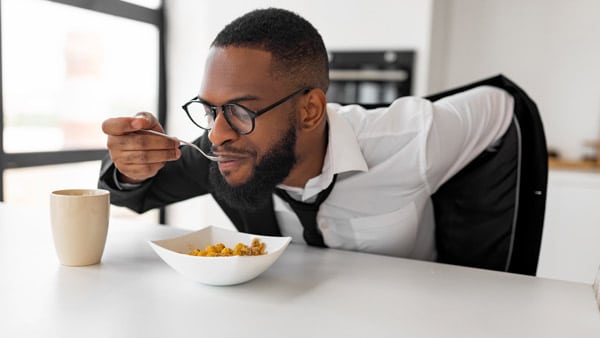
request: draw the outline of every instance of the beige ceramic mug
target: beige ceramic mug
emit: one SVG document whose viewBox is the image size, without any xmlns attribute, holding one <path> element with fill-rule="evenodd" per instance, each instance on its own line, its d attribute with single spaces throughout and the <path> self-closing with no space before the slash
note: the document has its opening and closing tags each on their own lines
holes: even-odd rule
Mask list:
<svg viewBox="0 0 600 338">
<path fill-rule="evenodd" d="M 82 266 L 96 264 L 100 262 L 104 249 L 107 236 L 109 217 L 110 196 L 108 191 L 97 189 L 71 189 L 52 191 L 50 199 L 50 208 L 52 232 L 56 251 L 61 264 L 69 266 Z"/>
</svg>

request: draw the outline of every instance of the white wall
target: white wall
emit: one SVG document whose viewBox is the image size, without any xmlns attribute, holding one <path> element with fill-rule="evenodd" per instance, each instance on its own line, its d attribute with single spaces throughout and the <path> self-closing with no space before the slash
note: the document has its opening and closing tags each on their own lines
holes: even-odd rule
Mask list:
<svg viewBox="0 0 600 338">
<path fill-rule="evenodd" d="M 504 73 L 525 89 L 538 104 L 546 130 L 549 146 L 556 148 L 567 158 L 578 159 L 587 151 L 583 143 L 587 140 L 598 140 L 600 136 L 600 1 L 590 0 L 436 0 L 435 5 L 438 10 L 434 25 L 436 34 L 433 40 L 436 44 L 432 48 L 432 68 L 429 91 L 435 91 L 499 73 Z"/>
<path fill-rule="evenodd" d="M 253 9 L 268 7 L 280 7 L 295 11 L 311 22 L 320 32 L 328 49 L 379 49 L 386 48 L 415 50 L 417 54 L 416 76 L 414 86 L 416 95 L 426 94 L 429 59 L 429 44 L 431 21 L 430 17 L 432 0 L 372 0 L 367 2 L 359 0 L 306 0 L 302 1 L 294 0 L 224 0 L 220 1 L 166 0 L 165 5 L 167 28 L 168 131 L 185 139 L 192 139 L 198 136 L 199 130 L 188 121 L 180 106 L 195 95 L 198 90 L 209 45 L 220 30 L 233 19 Z M 167 215 L 169 224 L 195 228 L 209 224 L 231 226 L 230 222 L 215 205 L 211 197 L 201 197 L 169 207 Z"/>
</svg>

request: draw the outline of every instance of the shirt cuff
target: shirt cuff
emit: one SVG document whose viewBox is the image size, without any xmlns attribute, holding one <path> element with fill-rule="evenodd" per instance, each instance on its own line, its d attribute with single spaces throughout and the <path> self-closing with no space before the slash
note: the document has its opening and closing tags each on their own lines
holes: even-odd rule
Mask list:
<svg viewBox="0 0 600 338">
<path fill-rule="evenodd" d="M 130 183 L 120 182 L 118 178 L 118 170 L 115 168 L 113 171 L 113 179 L 114 183 L 118 190 L 125 191 L 136 189 L 142 185 L 141 183 Z"/>
</svg>

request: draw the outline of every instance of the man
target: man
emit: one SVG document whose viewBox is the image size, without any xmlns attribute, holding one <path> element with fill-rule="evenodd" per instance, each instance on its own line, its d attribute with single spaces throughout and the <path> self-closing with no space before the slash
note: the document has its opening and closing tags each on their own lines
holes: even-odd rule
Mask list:
<svg viewBox="0 0 600 338">
<path fill-rule="evenodd" d="M 224 158 L 219 162 L 212 162 L 187 146 L 139 131 L 143 129 L 164 130 L 150 113 L 105 120 L 103 124 L 111 159 L 104 160 L 99 186 L 111 190 L 113 203 L 131 208 L 139 212 L 210 192 L 239 230 L 263 234 L 292 236 L 294 240 L 314 245 L 428 260 L 435 259 L 434 221 L 430 197 L 438 187 L 504 134 L 512 118 L 513 98 L 502 90 L 490 87 L 479 87 L 434 102 L 414 97 L 400 98 L 386 108 L 367 110 L 355 105 L 343 106 L 327 102 L 328 72 L 327 53 L 320 35 L 309 22 L 289 11 L 271 8 L 251 12 L 233 21 L 220 32 L 211 45 L 199 94 L 183 107 L 196 125 L 208 131 L 194 142 L 204 149 Z"/>
</svg>

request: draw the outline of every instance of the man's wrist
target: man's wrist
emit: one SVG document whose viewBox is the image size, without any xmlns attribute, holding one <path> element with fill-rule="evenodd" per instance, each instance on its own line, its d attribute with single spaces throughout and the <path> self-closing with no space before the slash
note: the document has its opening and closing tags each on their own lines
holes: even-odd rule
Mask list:
<svg viewBox="0 0 600 338">
<path fill-rule="evenodd" d="M 142 185 L 142 183 L 131 183 L 125 182 L 118 177 L 123 175 L 115 168 L 113 172 L 113 180 L 115 185 L 119 190 L 124 191 L 136 189 Z"/>
</svg>

